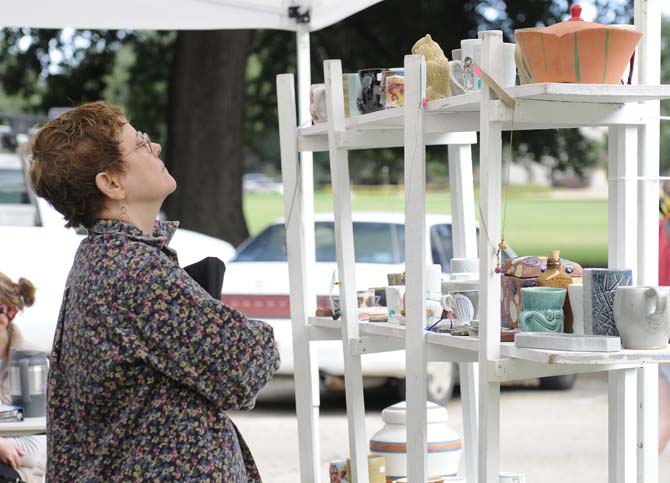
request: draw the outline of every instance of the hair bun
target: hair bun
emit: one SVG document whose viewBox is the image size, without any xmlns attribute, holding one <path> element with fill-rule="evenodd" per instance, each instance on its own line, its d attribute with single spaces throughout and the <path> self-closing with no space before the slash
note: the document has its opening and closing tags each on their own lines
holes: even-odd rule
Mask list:
<svg viewBox="0 0 670 483">
<path fill-rule="evenodd" d="M 18 292 L 22 299 L 24 306 L 32 306 L 35 300 L 35 295 L 36 289 L 34 285 L 28 279 L 21 277 L 18 282 Z"/>
</svg>

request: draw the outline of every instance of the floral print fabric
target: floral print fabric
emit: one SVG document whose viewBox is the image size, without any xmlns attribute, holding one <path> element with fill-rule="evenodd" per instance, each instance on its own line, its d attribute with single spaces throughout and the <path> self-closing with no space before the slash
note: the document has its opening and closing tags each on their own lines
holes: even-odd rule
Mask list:
<svg viewBox="0 0 670 483">
<path fill-rule="evenodd" d="M 48 482 L 238 482 L 261 481 L 250 451 L 225 410 L 253 407 L 256 394 L 279 367 L 279 356 L 270 325 L 254 321 L 210 296 L 178 266 L 176 254 L 167 245 L 178 224 L 158 221 L 152 237 L 132 225 L 112 220 L 99 220 L 79 246 L 67 283 L 54 340 L 48 388 L 48 457 L 47 478 Z"/>
</svg>

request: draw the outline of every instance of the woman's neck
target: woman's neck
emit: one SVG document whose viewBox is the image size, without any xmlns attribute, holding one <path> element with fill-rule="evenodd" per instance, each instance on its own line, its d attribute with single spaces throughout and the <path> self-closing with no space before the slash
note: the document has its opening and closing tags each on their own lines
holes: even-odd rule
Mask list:
<svg viewBox="0 0 670 483">
<path fill-rule="evenodd" d="M 120 208 L 111 209 L 109 208 L 104 208 L 99 215 L 100 218 L 105 219 L 117 220 L 134 225 L 148 235 L 152 236 L 154 232 L 154 226 L 158 213 L 158 209 L 138 209 L 127 206 L 126 205 L 124 214 Z"/>
</svg>

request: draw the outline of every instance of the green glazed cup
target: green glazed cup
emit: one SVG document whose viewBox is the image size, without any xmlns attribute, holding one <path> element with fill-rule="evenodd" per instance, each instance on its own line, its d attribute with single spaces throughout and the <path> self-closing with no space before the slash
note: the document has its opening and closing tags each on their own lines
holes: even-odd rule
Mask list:
<svg viewBox="0 0 670 483">
<path fill-rule="evenodd" d="M 523 310 L 519 317 L 519 325 L 522 331 L 527 332 L 563 332 L 564 320 L 564 316 L 562 308 L 565 300 L 567 290 L 562 288 L 546 287 L 527 287 L 521 289 Z"/>
</svg>

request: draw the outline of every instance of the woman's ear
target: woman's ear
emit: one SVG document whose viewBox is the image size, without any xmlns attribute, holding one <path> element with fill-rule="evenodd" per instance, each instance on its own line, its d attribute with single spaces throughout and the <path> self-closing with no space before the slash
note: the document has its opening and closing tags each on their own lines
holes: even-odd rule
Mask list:
<svg viewBox="0 0 670 483">
<path fill-rule="evenodd" d="M 126 193 L 120 182 L 119 175 L 105 171 L 97 174 L 95 180 L 97 188 L 108 198 L 110 199 L 119 201 L 125 199 Z"/>
</svg>

